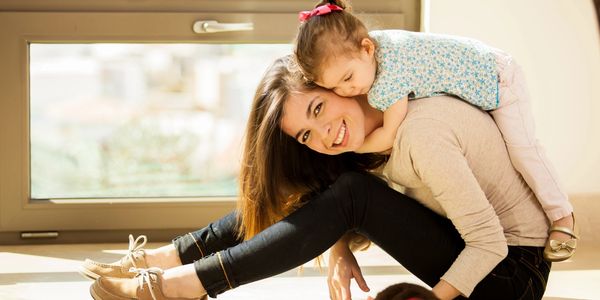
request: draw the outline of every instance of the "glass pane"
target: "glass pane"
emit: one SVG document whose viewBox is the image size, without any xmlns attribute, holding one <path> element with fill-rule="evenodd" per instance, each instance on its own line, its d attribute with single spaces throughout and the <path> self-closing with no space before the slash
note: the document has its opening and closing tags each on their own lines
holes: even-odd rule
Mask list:
<svg viewBox="0 0 600 300">
<path fill-rule="evenodd" d="M 33 199 L 105 197 L 154 197 L 225 196 L 237 194 L 237 175 L 245 124 L 254 92 L 260 78 L 267 66 L 276 58 L 292 52 L 289 44 L 267 45 L 237 44 L 30 44 L 30 84 L 31 194 Z"/>
</svg>

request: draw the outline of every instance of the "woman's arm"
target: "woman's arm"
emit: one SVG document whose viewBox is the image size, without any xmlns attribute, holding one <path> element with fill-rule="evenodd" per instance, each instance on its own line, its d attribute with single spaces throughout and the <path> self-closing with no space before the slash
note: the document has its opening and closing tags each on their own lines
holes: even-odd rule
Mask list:
<svg viewBox="0 0 600 300">
<path fill-rule="evenodd" d="M 368 241 L 357 234 L 351 232 L 344 235 L 335 245 L 330 248 L 328 267 L 328 287 L 331 300 L 342 300 L 351 299 L 351 293 L 350 289 L 351 279 L 354 278 L 359 287 L 366 293 L 370 290 L 367 285 L 357 261 L 352 251 L 363 248 L 367 243 L 358 243 L 354 242 L 358 239 Z"/>
<path fill-rule="evenodd" d="M 441 300 L 452 299 L 453 299 L 461 294 L 460 291 L 450 284 L 444 280 L 440 280 L 440 282 L 433 287 L 432 291 L 435 295 L 435 296 Z"/>
<path fill-rule="evenodd" d="M 423 184 L 428 187 L 434 199 L 441 207 L 447 218 L 451 220 L 465 242 L 465 247 L 448 270 L 442 277 L 442 281 L 434 288 L 439 297 L 455 295 L 453 288 L 468 296 L 479 282 L 507 255 L 508 249 L 502 227 L 498 217 L 474 175 L 465 156 L 466 151 L 461 144 L 459 137 L 453 131 L 451 126 L 435 119 L 424 119 L 422 120 L 412 120 L 409 124 L 405 123 L 402 134 L 400 147 L 408 148 L 408 159 L 412 165 L 416 174 Z"/>
</svg>

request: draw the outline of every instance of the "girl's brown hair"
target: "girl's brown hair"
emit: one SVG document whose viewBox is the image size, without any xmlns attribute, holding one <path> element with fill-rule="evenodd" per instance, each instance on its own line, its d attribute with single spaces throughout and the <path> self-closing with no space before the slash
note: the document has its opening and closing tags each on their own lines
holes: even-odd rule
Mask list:
<svg viewBox="0 0 600 300">
<path fill-rule="evenodd" d="M 280 125 L 283 114 L 283 106 L 290 93 L 308 91 L 311 87 L 305 85 L 301 75 L 290 56 L 286 56 L 276 60 L 267 70 L 258 86 L 252 105 L 247 125 L 241 168 L 239 177 L 240 197 L 238 204 L 238 232 L 239 238 L 246 240 L 278 221 L 302 205 L 310 196 L 320 192 L 334 181 L 342 172 L 371 170 L 383 164 L 387 158 L 381 155 L 348 153 L 332 156 L 318 153 L 301 144 L 283 132 Z"/>
<path fill-rule="evenodd" d="M 324 15 L 314 16 L 301 23 L 294 43 L 295 47 L 294 52 L 297 63 L 306 80 L 310 82 L 319 81 L 318 77 L 321 73 L 325 64 L 328 63 L 327 58 L 337 55 L 353 54 L 361 49 L 361 43 L 364 38 L 368 38 L 376 44 L 374 40 L 369 37 L 367 28 L 362 21 L 352 14 L 350 5 L 344 0 L 320 1 L 315 7 L 327 4 L 334 4 L 344 9 L 341 11 L 334 11 Z"/>
</svg>

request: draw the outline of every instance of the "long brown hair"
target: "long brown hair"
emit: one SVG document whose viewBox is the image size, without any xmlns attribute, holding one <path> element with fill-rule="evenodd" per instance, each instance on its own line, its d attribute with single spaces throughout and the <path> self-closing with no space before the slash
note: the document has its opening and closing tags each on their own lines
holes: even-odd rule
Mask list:
<svg viewBox="0 0 600 300">
<path fill-rule="evenodd" d="M 363 22 L 351 13 L 351 6 L 343 0 L 320 1 L 316 6 L 320 6 L 326 4 L 334 4 L 344 9 L 341 11 L 333 11 L 327 14 L 318 16 L 314 16 L 301 23 L 294 44 L 294 52 L 295 58 L 300 69 L 307 81 L 315 81 L 319 80 L 318 76 L 323 70 L 324 64 L 328 63 L 327 59 L 336 55 L 346 55 L 356 53 L 361 49 L 361 43 L 364 38 L 368 38 L 376 45 L 375 40 L 371 39 L 367 29 Z"/>
<path fill-rule="evenodd" d="M 320 192 L 334 181 L 342 172 L 351 170 L 358 171 L 371 170 L 383 164 L 387 158 L 383 155 L 348 153 L 332 156 L 318 153 L 301 144 L 283 132 L 280 126 L 284 104 L 291 92 L 306 91 L 312 87 L 305 85 L 301 75 L 290 56 L 286 56 L 278 59 L 268 68 L 257 88 L 252 105 L 246 129 L 245 142 L 239 179 L 240 191 L 240 198 L 238 202 L 238 237 L 247 240 L 301 206 L 312 195 Z"/>
</svg>

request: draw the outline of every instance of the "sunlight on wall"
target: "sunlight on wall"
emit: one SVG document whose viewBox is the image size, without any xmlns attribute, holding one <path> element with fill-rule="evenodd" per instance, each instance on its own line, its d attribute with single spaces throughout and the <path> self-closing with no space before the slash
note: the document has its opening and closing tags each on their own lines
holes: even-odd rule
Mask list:
<svg viewBox="0 0 600 300">
<path fill-rule="evenodd" d="M 430 32 L 462 35 L 478 39 L 512 54 L 523 67 L 528 82 L 537 128 L 537 136 L 545 147 L 568 193 L 573 194 L 600 194 L 600 154 L 600 100 L 600 37 L 592 0 L 491 0 L 485 1 L 463 0 L 448 1 L 440 0 L 429 0 L 428 28 Z"/>
</svg>

